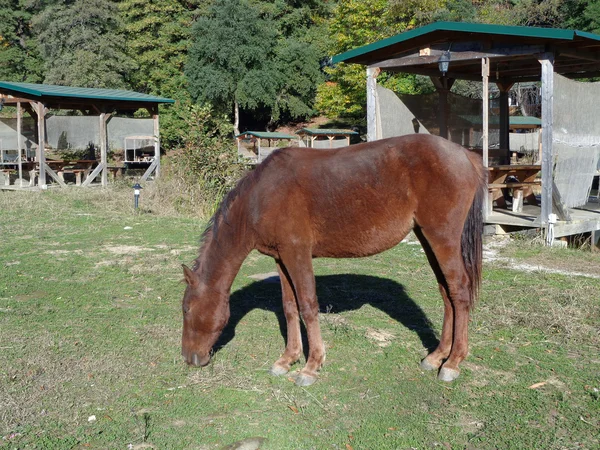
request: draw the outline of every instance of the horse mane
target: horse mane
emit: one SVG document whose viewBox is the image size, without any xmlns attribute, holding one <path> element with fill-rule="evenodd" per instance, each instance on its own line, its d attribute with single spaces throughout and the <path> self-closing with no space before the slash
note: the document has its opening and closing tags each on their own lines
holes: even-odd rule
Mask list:
<svg viewBox="0 0 600 450">
<path fill-rule="evenodd" d="M 209 220 L 205 229 L 200 238 L 199 256 L 194 261 L 193 271 L 196 271 L 200 266 L 205 251 L 209 243 L 214 239 L 218 237 L 220 228 L 224 224 L 230 225 L 228 214 L 231 206 L 241 194 L 256 184 L 262 173 L 272 160 L 280 157 L 282 153 L 279 148 L 273 152 L 260 164 L 245 173 L 231 190 L 226 194 L 213 215 Z"/>
</svg>

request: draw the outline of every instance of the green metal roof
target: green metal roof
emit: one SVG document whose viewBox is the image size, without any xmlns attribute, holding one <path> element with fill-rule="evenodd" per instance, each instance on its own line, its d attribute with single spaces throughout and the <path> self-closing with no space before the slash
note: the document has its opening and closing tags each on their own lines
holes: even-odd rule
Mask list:
<svg viewBox="0 0 600 450">
<path fill-rule="evenodd" d="M 399 44 L 437 32 L 447 32 L 470 33 L 484 35 L 499 35 L 522 38 L 527 40 L 534 39 L 566 41 L 571 41 L 578 37 L 600 41 L 600 35 L 574 30 L 547 28 L 468 23 L 460 22 L 437 22 L 418 28 L 339 54 L 332 57 L 332 63 L 347 62 L 362 62 L 360 61 L 351 61 L 372 52 L 394 45 Z"/>
<path fill-rule="evenodd" d="M 535 117 L 527 116 L 509 116 L 509 124 L 516 127 L 521 126 L 541 126 L 542 124 L 541 119 Z M 476 125 L 480 125 L 483 123 L 483 119 L 481 115 L 459 115 L 460 118 L 466 121 L 471 124 Z M 498 115 L 494 115 L 489 117 L 489 125 L 498 125 L 500 120 Z"/>
<path fill-rule="evenodd" d="M 300 135 L 304 134 L 313 135 L 355 135 L 359 134 L 356 131 L 343 129 L 320 129 L 306 128 L 302 128 L 296 133 Z"/>
<path fill-rule="evenodd" d="M 74 99 L 83 100 L 95 100 L 121 102 L 164 103 L 174 103 L 175 101 L 171 99 L 149 95 L 131 91 L 112 89 L 86 88 L 28 83 L 0 81 L 0 89 L 8 90 L 13 95 L 39 98 L 40 102 L 45 97 Z"/>
<path fill-rule="evenodd" d="M 248 136 L 251 136 L 263 139 L 297 139 L 297 137 L 292 135 L 276 132 L 270 132 L 250 131 L 246 131 L 236 136 L 236 138 Z"/>
</svg>

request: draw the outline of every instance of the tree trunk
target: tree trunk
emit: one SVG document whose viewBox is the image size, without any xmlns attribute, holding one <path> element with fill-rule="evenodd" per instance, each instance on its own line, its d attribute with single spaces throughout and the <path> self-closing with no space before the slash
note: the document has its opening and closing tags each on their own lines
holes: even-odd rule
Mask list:
<svg viewBox="0 0 600 450">
<path fill-rule="evenodd" d="M 234 132 L 235 136 L 239 135 L 240 134 L 239 127 L 239 107 L 238 102 L 234 100 Z"/>
</svg>

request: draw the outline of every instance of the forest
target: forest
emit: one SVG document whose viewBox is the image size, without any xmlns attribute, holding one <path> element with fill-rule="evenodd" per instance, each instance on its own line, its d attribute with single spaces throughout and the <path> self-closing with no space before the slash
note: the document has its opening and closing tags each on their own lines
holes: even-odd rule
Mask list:
<svg viewBox="0 0 600 450">
<path fill-rule="evenodd" d="M 580 29 L 592 32 L 600 31 L 600 0 L 214 0 L 0 0 L 0 80 L 55 84 L 85 87 L 126 89 L 177 99 L 178 105 L 168 112 L 167 128 L 163 145 L 172 149 L 181 145 L 186 133 L 177 133 L 177 128 L 185 127 L 181 120 L 193 107 L 209 107 L 214 117 L 227 117 L 235 132 L 246 129 L 273 129 L 285 122 L 304 120 L 315 115 L 361 119 L 364 114 L 364 76 L 362 67 L 343 66 L 332 67 L 328 62 L 330 56 L 436 21 L 457 21 Z M 427 80 L 407 75 L 382 80 L 400 93 L 418 93 L 432 89 Z"/>
<path fill-rule="evenodd" d="M 453 21 L 577 29 L 592 32 L 600 32 L 600 0 L 157 0 L 0 0 L 0 80 L 101 88 L 125 89 L 176 99 L 174 106 L 161 107 L 161 144 L 166 155 L 173 153 L 186 156 L 178 159 L 187 172 L 205 179 L 219 194 L 236 179 L 232 136 L 244 130 L 274 130 L 284 125 L 296 124 L 320 116 L 360 126 L 365 122 L 365 74 L 362 66 L 340 64 L 332 67 L 330 56 L 437 21 Z M 434 88 L 428 78 L 408 74 L 392 75 L 381 74 L 378 81 L 399 93 L 417 94 L 431 92 Z M 458 82 L 452 90 L 466 89 Z"/>
</svg>

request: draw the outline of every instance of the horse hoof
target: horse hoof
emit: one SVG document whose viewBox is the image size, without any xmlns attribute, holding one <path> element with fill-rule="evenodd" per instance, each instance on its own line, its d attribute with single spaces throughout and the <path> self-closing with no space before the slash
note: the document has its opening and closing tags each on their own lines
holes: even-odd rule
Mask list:
<svg viewBox="0 0 600 450">
<path fill-rule="evenodd" d="M 427 371 L 436 370 L 439 368 L 439 365 L 435 365 L 430 362 L 427 358 L 427 357 L 423 359 L 420 364 L 420 368 Z"/>
<path fill-rule="evenodd" d="M 305 386 L 309 386 L 313 384 L 317 379 L 316 377 L 300 373 L 296 378 L 295 383 L 298 386 L 304 387 Z"/>
<path fill-rule="evenodd" d="M 274 365 L 270 368 L 269 373 L 274 376 L 279 376 L 287 374 L 289 370 L 281 366 L 277 365 Z"/>
<path fill-rule="evenodd" d="M 454 369 L 442 367 L 438 375 L 438 379 L 441 381 L 447 382 L 451 382 L 458 378 L 460 374 L 460 371 Z"/>
</svg>

